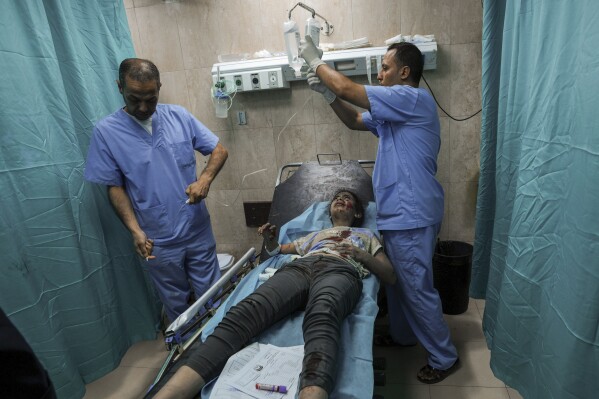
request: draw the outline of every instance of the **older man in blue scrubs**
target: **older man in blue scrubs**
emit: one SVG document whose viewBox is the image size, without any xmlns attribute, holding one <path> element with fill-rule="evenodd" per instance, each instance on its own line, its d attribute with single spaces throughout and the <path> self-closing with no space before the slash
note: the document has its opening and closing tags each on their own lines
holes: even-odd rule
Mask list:
<svg viewBox="0 0 599 399">
<path fill-rule="evenodd" d="M 307 77 L 310 88 L 322 94 L 345 125 L 354 130 L 369 130 L 379 138 L 377 158 L 373 174 L 373 183 L 377 208 L 377 227 L 383 233 L 385 250 L 392 263 L 398 279 L 395 284 L 386 286 L 389 312 L 391 344 L 410 345 L 420 342 L 429 353 L 428 364 L 418 371 L 417 377 L 421 382 L 430 384 L 440 382 L 459 367 L 459 361 L 456 349 L 451 341 L 448 326 L 444 320 L 439 295 L 433 285 L 432 260 L 436 240 L 443 216 L 444 191 L 435 177 L 437 166 L 436 161 L 440 146 L 440 124 L 435 103 L 429 92 L 418 87 L 424 65 L 422 55 L 415 45 L 407 43 L 392 44 L 388 49 L 377 77 L 382 86 L 366 86 L 355 83 L 321 61 L 321 54 L 308 35 L 300 48 L 300 55 L 306 60 L 312 71 Z M 348 103 L 367 109 L 365 113 L 360 113 Z"/>
<path fill-rule="evenodd" d="M 90 145 L 84 177 L 89 181 L 107 186 L 109 198 L 117 213 L 132 235 L 136 252 L 146 260 L 145 264 L 171 322 L 188 308 L 193 291 L 198 298 L 221 276 L 215 251 L 216 245 L 204 199 L 207 195 L 211 184 L 226 161 L 228 154 L 215 135 L 186 110 L 180 106 L 157 103 L 161 86 L 159 71 L 151 61 L 132 58 L 123 61 L 120 66 L 117 84 L 126 105 L 96 123 Z M 207 165 L 198 178 L 196 172 L 195 150 L 210 156 Z"/>
</svg>

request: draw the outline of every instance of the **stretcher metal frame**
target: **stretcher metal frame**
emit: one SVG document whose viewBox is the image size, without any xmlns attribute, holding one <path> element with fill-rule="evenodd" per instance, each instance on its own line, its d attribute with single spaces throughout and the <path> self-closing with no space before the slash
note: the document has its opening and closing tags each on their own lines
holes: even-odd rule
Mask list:
<svg viewBox="0 0 599 399">
<path fill-rule="evenodd" d="M 153 387 L 160 382 L 163 377 L 186 350 L 200 337 L 206 323 L 214 314 L 220 304 L 234 289 L 248 272 L 255 267 L 254 263 L 256 258 L 254 248 L 250 248 L 230 269 L 226 271 L 216 283 L 212 286 L 182 314 L 168 326 L 165 332 L 165 344 L 169 353 L 158 374 L 149 388 L 145 397 L 148 397 Z"/>
</svg>

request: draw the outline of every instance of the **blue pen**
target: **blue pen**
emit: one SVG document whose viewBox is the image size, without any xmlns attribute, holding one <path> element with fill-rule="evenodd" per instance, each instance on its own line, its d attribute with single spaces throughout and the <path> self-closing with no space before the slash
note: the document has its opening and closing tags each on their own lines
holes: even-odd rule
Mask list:
<svg viewBox="0 0 599 399">
<path fill-rule="evenodd" d="M 287 388 L 284 386 L 280 385 L 276 385 L 266 384 L 256 383 L 256 389 L 268 391 L 283 393 L 287 393 Z"/>
</svg>

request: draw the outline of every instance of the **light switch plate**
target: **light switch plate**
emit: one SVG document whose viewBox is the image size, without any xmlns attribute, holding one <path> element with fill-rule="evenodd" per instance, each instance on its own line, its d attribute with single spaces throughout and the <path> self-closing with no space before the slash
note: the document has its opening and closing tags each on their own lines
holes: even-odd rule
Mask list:
<svg viewBox="0 0 599 399">
<path fill-rule="evenodd" d="M 238 125 L 246 125 L 247 122 L 246 117 L 245 111 L 238 111 L 237 114 L 238 121 Z"/>
</svg>

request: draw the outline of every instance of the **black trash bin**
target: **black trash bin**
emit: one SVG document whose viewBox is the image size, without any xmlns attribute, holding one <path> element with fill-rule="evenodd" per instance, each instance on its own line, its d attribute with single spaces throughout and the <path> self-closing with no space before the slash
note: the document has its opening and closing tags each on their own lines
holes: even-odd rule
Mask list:
<svg viewBox="0 0 599 399">
<path fill-rule="evenodd" d="M 471 277 L 471 269 L 473 246 L 467 243 L 458 241 L 438 241 L 436 245 L 433 260 L 433 268 L 434 286 L 438 290 L 442 304 L 443 313 L 453 315 L 464 313 L 467 310 L 469 301 L 469 288 Z"/>
</svg>

